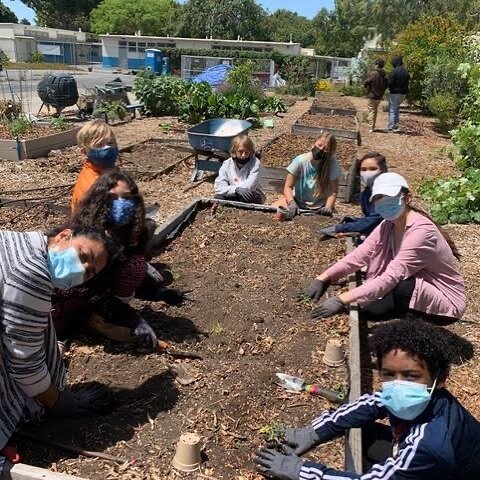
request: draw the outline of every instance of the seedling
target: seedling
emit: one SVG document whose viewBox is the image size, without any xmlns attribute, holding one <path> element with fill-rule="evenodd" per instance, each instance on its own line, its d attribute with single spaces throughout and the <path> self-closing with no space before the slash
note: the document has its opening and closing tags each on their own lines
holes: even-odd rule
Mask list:
<svg viewBox="0 0 480 480">
<path fill-rule="evenodd" d="M 219 322 L 217 322 L 213 330 L 213 333 L 216 335 L 221 335 L 224 331 L 223 325 Z"/>
<path fill-rule="evenodd" d="M 162 131 L 162 133 L 169 133 L 172 129 L 172 125 L 167 123 L 161 123 L 159 125 Z"/>
<path fill-rule="evenodd" d="M 264 426 L 259 429 L 259 433 L 265 438 L 266 442 L 275 446 L 282 444 L 285 439 L 285 429 L 280 425 L 274 422 L 272 422 Z"/>
<path fill-rule="evenodd" d="M 306 295 L 303 295 L 299 297 L 299 303 L 303 304 L 302 305 L 310 308 L 313 307 L 314 303 L 312 299 Z"/>
</svg>

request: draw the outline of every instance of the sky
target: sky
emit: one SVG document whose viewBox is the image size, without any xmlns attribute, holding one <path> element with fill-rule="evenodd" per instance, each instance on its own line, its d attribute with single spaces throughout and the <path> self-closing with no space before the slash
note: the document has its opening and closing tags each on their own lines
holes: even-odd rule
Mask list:
<svg viewBox="0 0 480 480">
<path fill-rule="evenodd" d="M 330 10 L 334 8 L 334 0 L 257 0 L 258 3 L 271 12 L 273 12 L 278 9 L 285 9 L 296 12 L 300 15 L 305 16 L 309 18 L 313 18 L 319 10 L 325 7 Z M 27 7 L 19 0 L 3 0 L 3 3 L 11 9 L 17 16 L 19 20 L 26 18 L 32 23 L 35 15 L 33 11 Z M 185 0 L 180 0 L 181 3 L 185 3 Z"/>
</svg>

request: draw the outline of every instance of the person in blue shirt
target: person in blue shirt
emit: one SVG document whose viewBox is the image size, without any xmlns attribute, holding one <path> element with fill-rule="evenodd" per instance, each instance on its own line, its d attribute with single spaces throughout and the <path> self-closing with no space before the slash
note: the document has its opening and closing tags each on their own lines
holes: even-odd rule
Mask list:
<svg viewBox="0 0 480 480">
<path fill-rule="evenodd" d="M 305 428 L 287 428 L 284 433 L 283 452 L 269 448 L 261 448 L 256 460 L 257 468 L 267 478 L 286 480 L 350 480 L 476 480 L 480 478 L 480 424 L 445 387 L 451 365 L 474 357 L 471 343 L 443 328 L 414 318 L 383 323 L 373 331 L 371 342 L 382 382 L 381 392 L 366 394 L 334 411 L 325 411 Z M 344 435 L 351 428 L 362 428 L 366 473 L 358 473 L 333 469 L 323 463 L 303 460 L 299 457 L 318 445 Z M 388 418 L 390 426 L 375 421 Z"/>
<path fill-rule="evenodd" d="M 359 201 L 364 217 L 345 217 L 343 221 L 339 224 L 319 229 L 317 233 L 328 238 L 337 238 L 349 233 L 357 233 L 364 236 L 368 236 L 381 222 L 383 219 L 374 209 L 373 203 L 370 199 L 372 191 L 373 182 L 379 175 L 388 171 L 386 160 L 385 156 L 377 152 L 368 152 L 359 160 L 359 171 L 364 188 L 360 195 Z"/>
</svg>

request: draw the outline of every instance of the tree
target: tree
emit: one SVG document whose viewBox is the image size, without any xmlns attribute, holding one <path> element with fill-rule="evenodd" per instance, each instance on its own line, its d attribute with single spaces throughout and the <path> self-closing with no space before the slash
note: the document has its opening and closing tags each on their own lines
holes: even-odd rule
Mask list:
<svg viewBox="0 0 480 480">
<path fill-rule="evenodd" d="M 27 25 L 31 25 L 30 21 L 26 18 L 22 18 L 22 21 L 21 19 L 20 24 Z"/>
<path fill-rule="evenodd" d="M 89 17 L 91 10 L 99 4 L 101 0 L 77 0 L 73 1 L 69 0 L 20 0 L 26 5 L 34 10 L 36 15 L 36 22 L 38 25 L 61 29 L 76 30 L 80 28 L 84 31 L 90 31 Z"/>
<path fill-rule="evenodd" d="M 260 40 L 265 39 L 264 22 L 266 14 L 264 10 L 253 0 L 189 0 L 185 5 L 183 11 L 183 20 L 181 30 L 181 34 L 188 37 L 197 38 L 204 38 L 208 37 L 230 39 L 236 39 L 240 37 L 246 40 Z"/>
<path fill-rule="evenodd" d="M 17 23 L 18 19 L 13 11 L 11 10 L 5 5 L 1 2 L 0 3 L 0 23 Z"/>
<path fill-rule="evenodd" d="M 284 9 L 276 10 L 273 14 L 266 17 L 265 22 L 266 37 L 269 41 L 282 42 L 288 42 L 291 40 L 296 43 L 300 43 L 304 47 L 314 46 L 318 39 L 318 36 L 312 21 L 303 16 L 297 15 L 299 14 Z"/>
<path fill-rule="evenodd" d="M 90 18 L 93 32 L 100 34 L 106 33 L 132 35 L 139 31 L 144 35 L 163 36 L 176 34 L 176 21 L 180 12 L 180 5 L 173 0 L 104 0 L 100 5 L 91 12 Z"/>
</svg>

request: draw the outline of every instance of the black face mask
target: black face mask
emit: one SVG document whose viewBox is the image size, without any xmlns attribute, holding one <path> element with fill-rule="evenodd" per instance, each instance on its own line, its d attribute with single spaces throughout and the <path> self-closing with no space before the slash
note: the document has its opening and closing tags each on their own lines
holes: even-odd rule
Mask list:
<svg viewBox="0 0 480 480">
<path fill-rule="evenodd" d="M 237 165 L 238 166 L 240 167 L 243 166 L 250 161 L 250 157 L 244 158 L 246 159 L 241 159 L 237 157 L 233 157 L 233 159 Z"/>
<path fill-rule="evenodd" d="M 314 146 L 316 147 L 313 147 L 311 152 L 312 152 L 313 159 L 317 161 L 324 161 L 328 156 L 328 155 L 323 149 L 319 149 L 321 148 Z"/>
</svg>

